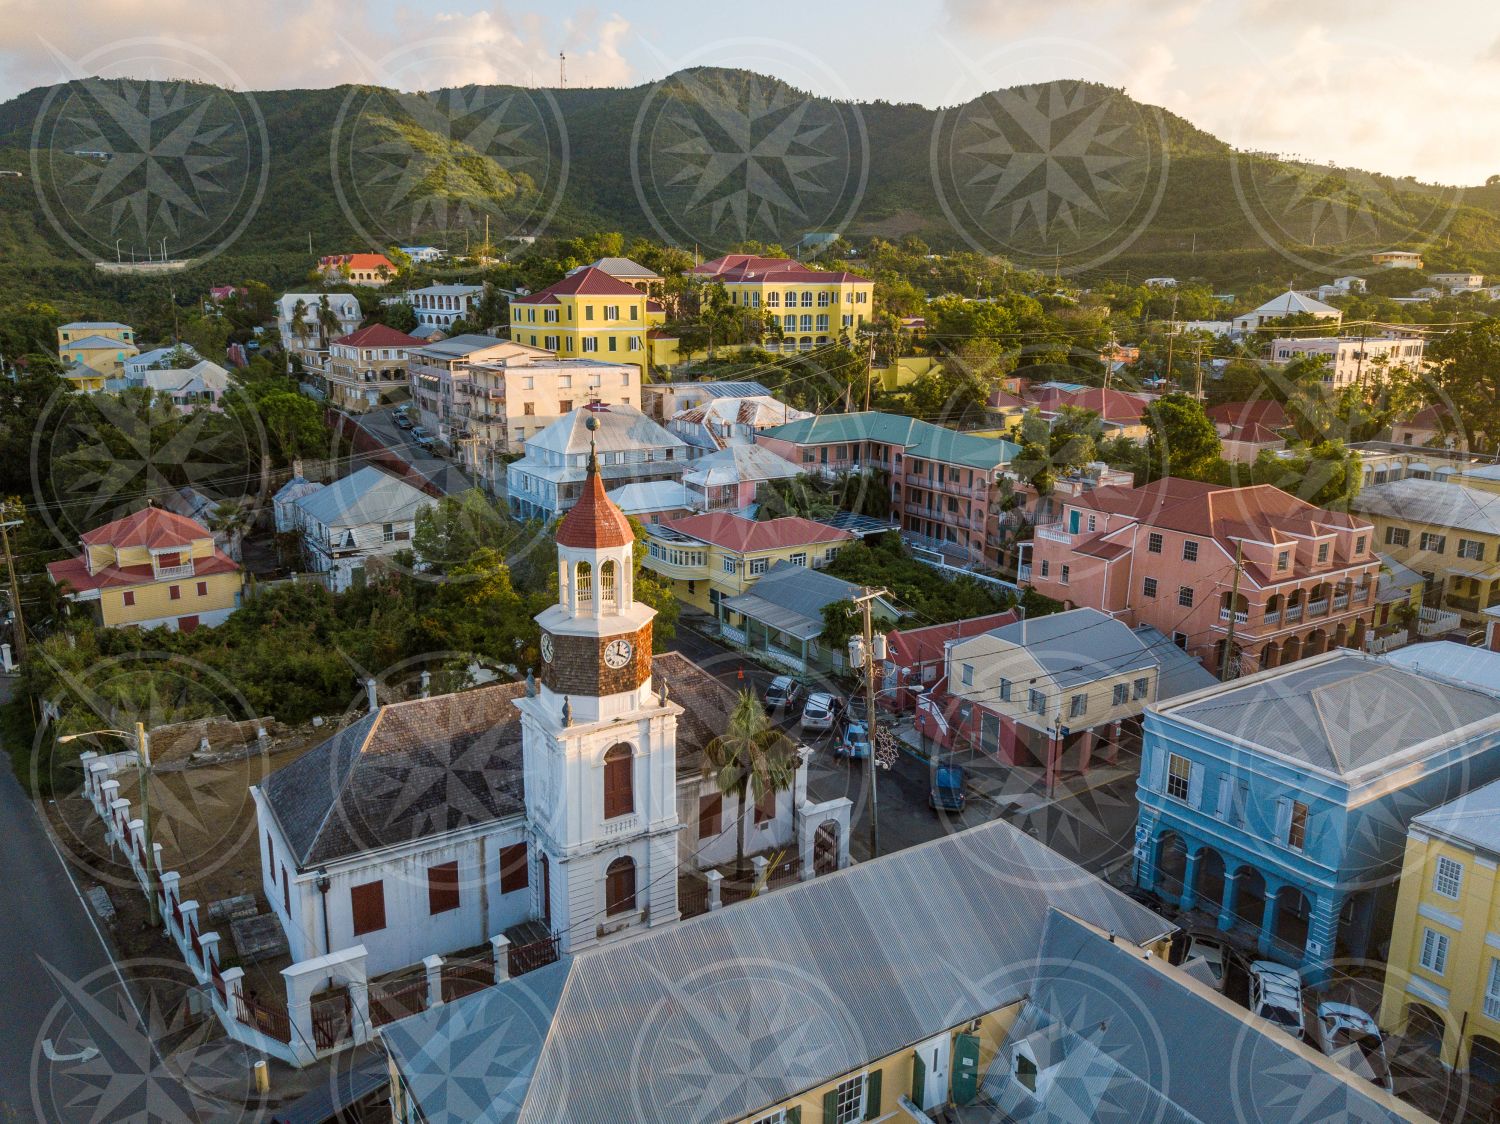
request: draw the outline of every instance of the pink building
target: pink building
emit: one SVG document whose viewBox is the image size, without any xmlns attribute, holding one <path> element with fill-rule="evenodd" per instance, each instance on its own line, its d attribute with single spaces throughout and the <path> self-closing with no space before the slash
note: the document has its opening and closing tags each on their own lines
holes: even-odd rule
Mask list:
<svg viewBox="0 0 1500 1124">
<path fill-rule="evenodd" d="M 1039 592 L 1073 607 L 1093 607 L 1132 624 L 1151 624 L 1216 671 L 1220 666 L 1232 620 L 1241 673 L 1277 666 L 1336 647 L 1361 647 L 1373 616 L 1380 563 L 1373 550 L 1373 525 L 1362 518 L 1320 509 L 1268 485 L 1232 488 L 1169 477 L 1138 488 L 1105 488 L 1062 499 L 1060 520 L 1036 528 L 1030 579 Z"/>
</svg>

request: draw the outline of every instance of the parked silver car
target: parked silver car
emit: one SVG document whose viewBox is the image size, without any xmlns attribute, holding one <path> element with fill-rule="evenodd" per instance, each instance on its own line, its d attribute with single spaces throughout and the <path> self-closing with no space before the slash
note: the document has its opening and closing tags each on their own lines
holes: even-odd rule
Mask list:
<svg viewBox="0 0 1500 1124">
<path fill-rule="evenodd" d="M 831 694 L 824 692 L 814 692 L 808 696 L 800 720 L 801 728 L 805 731 L 827 731 L 833 728 L 836 717 L 836 701 Z"/>
<path fill-rule="evenodd" d="M 1251 963 L 1249 973 L 1249 1007 L 1253 1014 L 1266 1019 L 1299 1040 L 1306 1040 L 1307 1036 L 1300 976 L 1296 971 L 1278 963 L 1257 959 Z"/>
<path fill-rule="evenodd" d="M 1369 1014 L 1354 1005 L 1328 1001 L 1318 1004 L 1312 1029 L 1315 1043 L 1331 1059 L 1389 1092 L 1394 1092 L 1394 1083 L 1387 1060 L 1383 1033 Z"/>
</svg>

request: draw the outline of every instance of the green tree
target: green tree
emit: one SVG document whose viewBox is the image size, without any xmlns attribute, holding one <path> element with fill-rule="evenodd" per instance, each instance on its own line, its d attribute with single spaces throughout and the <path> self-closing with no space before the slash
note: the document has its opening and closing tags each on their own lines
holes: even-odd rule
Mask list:
<svg viewBox="0 0 1500 1124">
<path fill-rule="evenodd" d="M 735 869 L 738 877 L 745 876 L 746 833 L 753 807 L 768 794 L 789 789 L 795 781 L 798 759 L 794 746 L 771 722 L 752 691 L 740 692 L 724 732 L 704 746 L 703 776 L 712 779 L 721 796 L 734 797 L 738 810 L 738 822 Z"/>
<path fill-rule="evenodd" d="M 410 334 L 418 327 L 418 321 L 414 308 L 408 301 L 398 301 L 382 305 L 376 317 L 377 321 L 398 331 Z"/>
<path fill-rule="evenodd" d="M 1168 394 L 1151 404 L 1147 410 L 1151 432 L 1147 445 L 1148 474 L 1150 479 L 1172 476 L 1211 481 L 1220 474 L 1222 444 L 1214 424 L 1207 416 L 1201 403 L 1184 394 Z"/>
<path fill-rule="evenodd" d="M 1450 404 L 1462 431 L 1467 432 L 1474 443 L 1492 450 L 1500 443 L 1500 319 L 1484 319 L 1457 328 L 1433 340 L 1426 349 L 1426 356 L 1433 364 L 1430 375 L 1432 402 Z"/>
<path fill-rule="evenodd" d="M 1347 512 L 1350 503 L 1359 491 L 1362 479 L 1360 458 L 1340 442 L 1323 440 L 1309 445 L 1299 446 L 1279 453 L 1267 450 L 1261 452 L 1251 467 L 1251 481 L 1256 484 L 1269 484 L 1318 507 Z"/>
</svg>

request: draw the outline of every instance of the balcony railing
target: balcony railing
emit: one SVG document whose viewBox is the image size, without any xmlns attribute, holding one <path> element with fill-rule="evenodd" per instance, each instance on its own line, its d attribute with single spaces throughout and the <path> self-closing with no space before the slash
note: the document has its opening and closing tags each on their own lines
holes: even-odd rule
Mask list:
<svg viewBox="0 0 1500 1124">
<path fill-rule="evenodd" d="M 1341 610 L 1347 608 L 1350 602 L 1350 596 L 1348 593 L 1334 596 L 1332 604 L 1335 611 Z"/>
<path fill-rule="evenodd" d="M 194 562 L 189 562 L 173 566 L 154 566 L 153 573 L 157 579 L 173 579 L 194 576 Z"/>
<path fill-rule="evenodd" d="M 1059 529 L 1063 525 L 1059 523 L 1043 526 L 1038 526 L 1035 530 L 1035 537 L 1065 544 L 1071 544 L 1073 536 Z"/>
<path fill-rule="evenodd" d="M 1233 613 L 1236 624 L 1243 625 L 1248 623 L 1249 616 L 1248 612 L 1243 611 Z M 1230 618 L 1230 609 L 1226 607 L 1220 608 L 1219 617 L 1220 621 L 1227 622 Z"/>
<path fill-rule="evenodd" d="M 1297 621 L 1301 619 L 1303 615 L 1303 607 L 1299 605 L 1288 607 L 1285 611 L 1285 621 L 1289 624 Z"/>
<path fill-rule="evenodd" d="M 1321 599 L 1308 602 L 1307 611 L 1309 617 L 1316 616 L 1320 616 L 1326 614 L 1329 608 L 1329 601 L 1326 597 Z"/>
<path fill-rule="evenodd" d="M 1280 621 L 1282 614 L 1280 609 L 1273 611 L 1269 611 L 1264 614 L 1264 624 L 1268 625 L 1274 625 Z"/>
</svg>

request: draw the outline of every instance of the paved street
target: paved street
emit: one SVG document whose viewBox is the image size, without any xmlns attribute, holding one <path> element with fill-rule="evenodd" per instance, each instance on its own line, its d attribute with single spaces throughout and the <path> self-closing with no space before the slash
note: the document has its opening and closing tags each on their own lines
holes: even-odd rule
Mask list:
<svg viewBox="0 0 1500 1124">
<path fill-rule="evenodd" d="M 32 1057 L 50 1013 L 63 994 L 48 972 L 46 965 L 69 980 L 80 980 L 110 967 L 111 959 L 28 797 L 12 771 L 8 754 L 0 754 L 0 844 L 0 868 L 8 872 L 0 882 L 0 943 L 4 949 L 4 997 L 0 1004 L 0 1119 L 22 1121 L 35 1119 L 31 1088 Z M 9 697 L 5 679 L 0 679 L 0 698 Z"/>
<path fill-rule="evenodd" d="M 456 494 L 478 486 L 474 479 L 448 461 L 421 448 L 408 430 L 404 430 L 395 424 L 395 407 L 381 407 L 362 414 L 350 416 L 360 427 L 409 464 L 446 494 Z"/>
<path fill-rule="evenodd" d="M 1132 844 L 1136 815 L 1134 759 L 1123 759 L 1120 768 L 1108 769 L 1059 785 L 1050 799 L 1033 785 L 1030 775 L 981 758 L 959 758 L 970 775 L 968 807 L 958 816 L 934 813 L 927 805 L 931 765 L 910 753 L 903 753 L 891 770 L 877 773 L 877 803 L 881 853 L 888 853 L 1001 817 L 1042 840 L 1060 855 L 1094 873 L 1102 873 L 1126 860 Z M 857 860 L 869 857 L 868 782 L 865 763 L 836 757 L 831 736 L 808 741 L 816 751 L 809 772 L 809 795 L 818 801 L 846 795 L 852 802 L 851 852 Z M 760 694 L 776 673 L 681 623 L 672 646 L 733 687 L 753 686 Z M 783 719 L 790 732 L 799 737 L 791 715 Z M 831 689 L 831 683 L 812 686 Z"/>
</svg>

